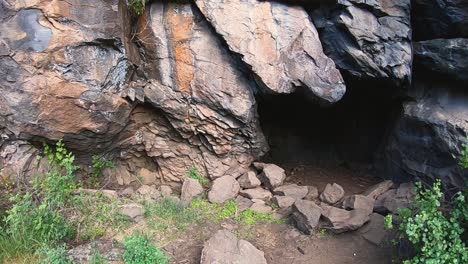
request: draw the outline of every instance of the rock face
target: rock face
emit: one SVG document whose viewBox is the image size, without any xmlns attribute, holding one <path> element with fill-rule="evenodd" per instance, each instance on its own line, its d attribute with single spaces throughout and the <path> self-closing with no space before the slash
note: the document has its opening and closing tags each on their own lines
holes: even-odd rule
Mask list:
<svg viewBox="0 0 468 264">
<path fill-rule="evenodd" d="M 314 228 L 318 225 L 321 214 L 321 208 L 311 201 L 305 200 L 297 200 L 293 206 L 293 218 L 295 222 L 298 229 L 307 234 L 311 234 Z"/>
<path fill-rule="evenodd" d="M 323 52 L 317 31 L 303 8 L 298 6 L 286 6 L 278 3 L 253 0 L 242 1 L 238 0 L 222 1 L 196 0 L 197 5 L 216 31 L 226 42 L 231 50 L 240 55 L 242 61 L 250 67 L 258 83 L 264 88 L 275 93 L 292 93 L 296 86 L 303 86 L 315 96 L 327 102 L 336 102 L 343 96 L 345 89 L 342 77 L 332 61 Z"/>
<path fill-rule="evenodd" d="M 457 38 L 453 39 L 435 39 L 424 41 L 416 42 L 413 44 L 415 61 L 430 72 L 446 76 L 452 79 L 468 82 L 468 62 L 466 59 L 468 56 L 468 38 Z M 468 20 L 468 10 L 466 19 Z"/>
<path fill-rule="evenodd" d="M 388 79 L 400 84 L 408 84 L 411 77 L 411 39 L 410 16 L 410 0 L 396 1 L 387 0 L 375 1 L 338 0 L 336 5 L 325 6 L 310 13 L 320 33 L 320 37 L 326 52 L 335 62 L 337 66 L 353 75 L 360 77 L 383 79 Z"/>
<path fill-rule="evenodd" d="M 235 235 L 226 230 L 220 230 L 205 243 L 202 253 L 200 264 L 206 264 L 223 263 L 228 264 L 232 263 L 259 264 L 265 264 L 267 263 L 263 252 L 254 247 L 252 244 L 247 241 L 237 239 Z"/>
</svg>

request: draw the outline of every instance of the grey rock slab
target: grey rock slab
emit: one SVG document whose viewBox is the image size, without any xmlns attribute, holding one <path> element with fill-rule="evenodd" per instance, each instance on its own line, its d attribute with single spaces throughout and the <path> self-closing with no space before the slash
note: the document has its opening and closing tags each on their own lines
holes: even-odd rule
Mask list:
<svg viewBox="0 0 468 264">
<path fill-rule="evenodd" d="M 248 209 L 250 209 L 256 212 L 265 214 L 270 213 L 274 210 L 269 206 L 264 203 L 260 203 L 256 202 L 252 204 L 252 206 Z"/>
<path fill-rule="evenodd" d="M 258 83 L 269 92 L 278 93 L 290 93 L 294 91 L 296 86 L 303 86 L 311 94 L 327 102 L 336 102 L 344 95 L 345 87 L 341 74 L 336 68 L 334 62 L 324 54 L 318 34 L 307 13 L 302 7 L 285 5 L 280 3 L 254 0 L 223 0 L 219 1 L 197 0 L 195 2 L 201 11 L 217 32 L 226 42 L 230 50 L 240 55 L 241 60 L 249 67 L 255 76 Z"/>
<path fill-rule="evenodd" d="M 389 231 L 385 229 L 384 220 L 384 216 L 381 215 L 376 213 L 374 213 L 370 215 L 370 217 L 369 222 L 364 225 L 364 226 L 360 228 L 358 232 L 367 240 L 372 243 L 376 245 L 381 245 L 382 242 L 386 239 L 389 234 Z"/>
<path fill-rule="evenodd" d="M 349 231 L 357 230 L 366 223 L 369 219 L 370 212 L 366 210 L 360 209 L 356 209 L 349 211 L 342 209 L 323 204 L 321 205 L 322 211 L 322 215 L 326 222 L 328 228 L 336 233 L 341 233 Z"/>
<path fill-rule="evenodd" d="M 260 186 L 261 184 L 260 180 L 257 177 L 256 173 L 253 171 L 249 171 L 245 173 L 240 177 L 236 180 L 239 182 L 241 188 L 247 189 L 250 188 L 254 188 Z"/>
<path fill-rule="evenodd" d="M 246 240 L 240 240 L 232 233 L 226 230 L 219 230 L 205 243 L 202 251 L 200 264 L 205 264 L 256 264 L 266 264 L 267 262 L 262 251 L 259 250 Z"/>
<path fill-rule="evenodd" d="M 329 204 L 334 204 L 341 200 L 343 197 L 345 193 L 343 188 L 339 185 L 335 183 L 331 184 L 327 184 L 324 190 L 320 195 L 320 200 Z"/>
<path fill-rule="evenodd" d="M 253 203 L 251 200 L 240 195 L 236 197 L 236 201 L 238 213 L 241 213 L 251 207 Z"/>
<path fill-rule="evenodd" d="M 224 176 L 214 180 L 211 189 L 208 193 L 208 200 L 213 203 L 222 203 L 228 200 L 236 197 L 240 190 L 239 184 L 236 179 L 230 176 Z"/>
<path fill-rule="evenodd" d="M 190 203 L 193 199 L 196 196 L 202 193 L 203 192 L 203 188 L 199 182 L 197 180 L 189 178 L 185 178 L 182 187 L 181 192 L 181 196 L 180 198 L 183 203 Z"/>
<path fill-rule="evenodd" d="M 295 197 L 285 196 L 281 196 L 275 195 L 273 198 L 273 202 L 277 205 L 279 206 L 277 207 L 284 208 L 291 207 L 297 199 L 293 198 Z"/>
<path fill-rule="evenodd" d="M 139 204 L 133 203 L 129 203 L 131 204 L 125 204 L 120 207 L 120 213 L 123 215 L 127 216 L 132 219 L 137 221 L 142 218 L 144 214 L 144 210 L 142 206 Z"/>
<path fill-rule="evenodd" d="M 394 183 L 392 181 L 388 180 L 381 182 L 372 186 L 366 190 L 363 194 L 364 195 L 368 197 L 373 199 L 377 199 L 380 195 L 386 192 L 390 189 L 391 189 Z"/>
<path fill-rule="evenodd" d="M 241 190 L 239 193 L 239 194 L 247 198 L 252 199 L 257 199 L 265 201 L 267 201 L 271 200 L 272 196 L 271 192 L 262 188 L 258 187 L 253 189 L 249 189 Z"/>
<path fill-rule="evenodd" d="M 304 200 L 298 200 L 293 204 L 292 211 L 292 217 L 296 224 L 297 228 L 306 234 L 311 234 L 314 228 L 318 225 L 321 214 L 321 208 L 312 201 Z"/>
<path fill-rule="evenodd" d="M 303 198 L 306 200 L 314 200 L 318 199 L 319 195 L 319 193 L 317 187 L 313 186 L 307 186 L 308 188 L 308 192 L 306 196 Z"/>
<path fill-rule="evenodd" d="M 264 185 L 272 190 L 276 188 L 277 187 L 282 185 L 286 177 L 285 170 L 280 167 L 274 164 L 263 164 L 262 167 L 262 171 L 259 177 L 261 181 Z"/>
<path fill-rule="evenodd" d="M 307 186 L 300 186 L 296 184 L 290 184 L 286 185 L 283 185 L 274 189 L 273 192 L 274 194 L 291 197 L 295 199 L 301 199 L 305 197 L 308 194 L 309 190 Z"/>
<path fill-rule="evenodd" d="M 348 196 L 344 199 L 342 204 L 344 209 L 352 210 L 353 209 L 362 209 L 370 213 L 374 212 L 373 211 L 374 205 L 375 200 L 366 196 L 362 195 L 350 195 L 352 196 Z"/>
</svg>

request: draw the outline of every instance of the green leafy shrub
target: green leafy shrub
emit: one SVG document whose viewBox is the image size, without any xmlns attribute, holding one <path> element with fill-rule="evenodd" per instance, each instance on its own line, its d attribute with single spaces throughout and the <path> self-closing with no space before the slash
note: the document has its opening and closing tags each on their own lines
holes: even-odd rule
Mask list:
<svg viewBox="0 0 468 264">
<path fill-rule="evenodd" d="M 421 183 L 416 183 L 416 196 L 412 208 L 406 209 L 400 209 L 398 213 L 401 221 L 399 229 L 403 236 L 408 239 L 416 252 L 416 256 L 403 262 L 406 264 L 418 263 L 431 264 L 468 263 L 468 249 L 462 241 L 461 236 L 464 230 L 459 223 L 468 216 L 465 204 L 466 202 L 463 193 L 458 193 L 455 197 L 455 205 L 449 213 L 445 214 L 440 210 L 442 193 L 440 188 L 441 184 L 439 179 L 434 184 L 432 189 L 427 188 L 423 188 Z"/>
<path fill-rule="evenodd" d="M 142 15 L 145 9 L 145 5 L 147 4 L 148 0 L 128 0 L 128 5 L 129 9 L 137 15 Z"/>
<path fill-rule="evenodd" d="M 460 154 L 459 164 L 462 169 L 468 169 L 468 143 L 467 143 L 463 145 L 463 148 Z"/>
<path fill-rule="evenodd" d="M 123 259 L 126 264 L 164 264 L 169 263 L 169 258 L 163 251 L 151 244 L 147 238 L 142 235 L 135 234 L 126 238 L 124 242 L 124 248 Z"/>
<path fill-rule="evenodd" d="M 193 167 L 188 171 L 187 176 L 190 178 L 197 180 L 202 186 L 207 187 L 209 186 L 210 181 L 199 173 L 197 169 L 194 167 Z"/>
<path fill-rule="evenodd" d="M 106 168 L 114 168 L 115 166 L 113 162 L 97 155 L 93 155 L 92 158 L 92 171 L 88 179 L 88 183 L 93 187 L 95 188 L 99 187 L 103 170 Z"/>
<path fill-rule="evenodd" d="M 73 264 L 73 261 L 66 255 L 66 251 L 64 247 L 62 245 L 61 247 L 53 248 L 46 247 L 46 248 L 41 249 L 41 254 L 43 258 L 40 262 L 40 264 Z"/>
</svg>

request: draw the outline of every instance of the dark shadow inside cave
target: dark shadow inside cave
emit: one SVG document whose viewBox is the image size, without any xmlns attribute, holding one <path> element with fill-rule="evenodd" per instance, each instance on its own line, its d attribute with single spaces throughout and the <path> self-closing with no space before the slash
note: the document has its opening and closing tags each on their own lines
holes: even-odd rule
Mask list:
<svg viewBox="0 0 468 264">
<path fill-rule="evenodd" d="M 287 170 L 289 175 L 297 176 L 295 181 L 302 184 L 322 185 L 328 182 L 356 183 L 356 177 L 368 177 L 363 181 L 377 182 L 374 165 L 384 145 L 388 134 L 396 119 L 401 114 L 401 98 L 398 94 L 396 87 L 376 82 L 347 81 L 347 91 L 342 100 L 335 104 L 326 106 L 322 106 L 311 100 L 299 90 L 295 94 L 283 95 L 261 95 L 258 99 L 258 109 L 261 125 L 271 150 L 263 157 L 264 161 L 278 164 Z M 359 192 L 359 188 L 349 192 Z"/>
</svg>

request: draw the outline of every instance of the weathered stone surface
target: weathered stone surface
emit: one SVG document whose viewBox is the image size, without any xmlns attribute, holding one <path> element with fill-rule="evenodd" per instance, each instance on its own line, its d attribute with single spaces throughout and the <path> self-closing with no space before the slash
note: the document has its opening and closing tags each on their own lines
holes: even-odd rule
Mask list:
<svg viewBox="0 0 468 264">
<path fill-rule="evenodd" d="M 113 198 L 117 198 L 118 197 L 118 193 L 116 191 L 112 190 L 105 190 L 87 189 L 80 189 L 79 192 L 87 194 L 95 195 L 98 194 L 111 199 Z"/>
<path fill-rule="evenodd" d="M 317 187 L 313 186 L 307 186 L 308 188 L 308 192 L 306 196 L 303 198 L 306 200 L 314 200 L 318 199 L 319 195 L 319 193 Z"/>
<path fill-rule="evenodd" d="M 263 213 L 266 214 L 272 212 L 272 208 L 264 203 L 259 202 L 254 202 L 250 208 L 252 210 L 259 213 Z"/>
<path fill-rule="evenodd" d="M 151 186 L 146 185 L 142 185 L 141 187 L 137 189 L 137 193 L 144 197 L 144 198 L 149 200 L 150 199 L 156 200 L 160 198 L 161 198 L 161 193 L 155 188 Z"/>
<path fill-rule="evenodd" d="M 129 186 L 127 187 L 126 188 L 122 190 L 118 193 L 120 197 L 124 197 L 128 198 L 132 197 L 132 196 L 135 192 L 133 188 L 134 187 Z"/>
<path fill-rule="evenodd" d="M 136 221 L 138 221 L 143 217 L 144 211 L 143 207 L 141 205 L 134 203 L 130 203 L 132 204 L 125 204 L 120 207 L 120 213 L 123 215 L 127 216 L 132 219 Z"/>
<path fill-rule="evenodd" d="M 385 228 L 384 221 L 384 216 L 381 215 L 376 213 L 372 213 L 369 218 L 369 222 L 365 224 L 362 228 L 360 228 L 358 232 L 367 240 L 372 243 L 376 245 L 381 245 L 381 243 L 387 238 L 389 231 L 388 232 Z"/>
<path fill-rule="evenodd" d="M 261 185 L 261 183 L 256 174 L 254 171 L 249 171 L 245 173 L 240 177 L 236 180 L 239 182 L 241 188 L 247 189 L 251 188 L 255 188 Z"/>
<path fill-rule="evenodd" d="M 234 199 L 240 191 L 240 187 L 236 179 L 230 176 L 224 176 L 214 180 L 211 189 L 208 194 L 208 200 L 213 203 L 222 203 L 230 199 Z"/>
<path fill-rule="evenodd" d="M 161 185 L 160 188 L 161 195 L 164 197 L 168 197 L 172 195 L 172 190 L 170 186 L 165 185 Z"/>
<path fill-rule="evenodd" d="M 350 195 L 352 196 L 347 196 L 343 201 L 343 208 L 348 210 L 353 209 L 362 209 L 368 212 L 369 214 L 373 212 L 374 204 L 374 199 L 371 198 L 363 195 Z"/>
<path fill-rule="evenodd" d="M 237 195 L 236 201 L 238 213 L 241 213 L 249 208 L 250 208 L 253 203 L 251 200 L 240 195 L 238 197 Z"/>
<path fill-rule="evenodd" d="M 293 197 L 287 196 L 281 196 L 275 195 L 272 200 L 273 200 L 273 202 L 281 208 L 286 208 L 292 206 L 297 199 Z"/>
<path fill-rule="evenodd" d="M 315 96 L 328 102 L 336 102 L 343 96 L 345 89 L 342 77 L 332 61 L 323 52 L 317 31 L 303 8 L 298 6 L 287 6 L 279 3 L 253 0 L 242 1 L 238 0 L 228 1 L 218 1 L 196 0 L 196 4 L 221 37 L 225 40 L 231 50 L 240 55 L 241 60 L 250 67 L 258 83 L 269 91 L 277 93 L 292 93 L 296 86 L 303 86 Z"/>
<path fill-rule="evenodd" d="M 85 244 L 79 245 L 67 251 L 67 255 L 76 263 L 89 262 L 92 257 L 97 250 L 105 260 L 110 261 L 119 261 L 124 251 L 123 245 L 119 243 L 115 240 L 104 239 L 100 239 Z"/>
<path fill-rule="evenodd" d="M 320 195 L 320 200 L 327 203 L 331 204 L 335 204 L 336 203 L 343 198 L 343 197 L 345 193 L 343 188 L 339 185 L 335 183 L 331 184 L 327 184 L 324 190 Z"/>
<path fill-rule="evenodd" d="M 266 186 L 272 190 L 277 187 L 282 185 L 286 177 L 285 170 L 280 167 L 274 164 L 256 163 L 254 163 L 257 169 L 262 169 L 262 171 L 259 177 L 262 183 Z"/>
<path fill-rule="evenodd" d="M 458 164 L 459 154 L 468 135 L 468 97 L 464 91 L 466 87 L 462 86 L 451 87 L 444 83 L 435 82 L 423 83 L 416 81 L 414 101 L 405 103 L 403 116 L 397 122 L 390 136 L 386 145 L 383 168 L 388 178 L 392 179 L 397 182 L 411 181 L 418 178 L 423 179 L 441 179 L 445 187 L 463 189 L 468 178 L 468 170 L 462 170 Z"/>
<path fill-rule="evenodd" d="M 326 221 L 329 229 L 336 233 L 341 233 L 343 232 L 356 230 L 365 224 L 369 220 L 369 216 L 371 212 L 361 209 L 356 209 L 349 211 L 326 205 L 322 204 L 321 206 L 322 210 L 322 216 Z"/>
<path fill-rule="evenodd" d="M 239 193 L 239 194 L 250 199 L 257 199 L 265 201 L 271 200 L 272 196 L 271 192 L 262 188 L 258 187 L 253 189 L 249 189 L 241 190 Z"/>
<path fill-rule="evenodd" d="M 420 65 L 430 72 L 462 81 L 468 82 L 468 60 L 466 59 L 468 56 L 468 38 L 457 38 L 453 39 L 436 39 L 417 42 L 413 43 L 414 56 L 415 64 Z M 467 33 L 468 31 L 468 21 L 467 23 Z M 468 19 L 468 10 L 467 12 L 467 21 Z"/>
<path fill-rule="evenodd" d="M 441 38 L 468 37 L 468 3 L 464 0 L 445 0 L 441 1 L 423 0 L 412 0 L 412 21 L 413 35 L 416 40 L 423 40 Z"/>
<path fill-rule="evenodd" d="M 375 202 L 373 211 L 382 214 L 388 214 L 389 212 L 387 208 L 386 208 L 384 204 L 387 198 L 392 199 L 395 197 L 396 193 L 396 189 L 391 189 L 379 196 Z"/>
<path fill-rule="evenodd" d="M 305 197 L 308 194 L 309 190 L 307 186 L 299 186 L 296 184 L 288 184 L 275 188 L 273 191 L 274 194 L 291 197 L 297 200 L 297 199 L 301 199 Z"/>
<path fill-rule="evenodd" d="M 158 177 L 156 172 L 149 171 L 149 170 L 145 168 L 141 168 L 138 174 L 142 182 L 142 183 L 147 185 L 155 183 Z"/>
<path fill-rule="evenodd" d="M 292 216 L 295 222 L 298 229 L 305 233 L 310 235 L 315 227 L 318 225 L 321 214 L 321 208 L 311 201 L 305 200 L 297 200 L 293 205 L 293 212 Z"/>
<path fill-rule="evenodd" d="M 396 1 L 388 0 L 374 1 L 338 0 L 336 4 L 322 7 L 312 12 L 311 16 L 320 33 L 320 37 L 325 51 L 335 62 L 338 67 L 356 76 L 381 79 L 389 79 L 400 84 L 408 84 L 411 78 L 411 64 L 412 60 L 411 45 L 410 0 Z"/>
<path fill-rule="evenodd" d="M 195 179 L 187 178 L 185 178 L 182 187 L 181 192 L 181 196 L 180 198 L 183 203 L 187 203 L 191 202 L 194 197 L 202 193 L 203 192 L 203 188 L 199 182 Z"/>
<path fill-rule="evenodd" d="M 267 263 L 263 252 L 254 247 L 252 244 L 247 241 L 237 239 L 235 235 L 226 230 L 220 230 L 205 243 L 202 253 L 200 264 L 228 263 L 263 264 Z"/>
<path fill-rule="evenodd" d="M 392 181 L 388 180 L 381 182 L 372 186 L 366 190 L 363 194 L 363 195 L 375 200 L 378 197 L 389 190 L 393 185 L 394 184 Z"/>
</svg>

